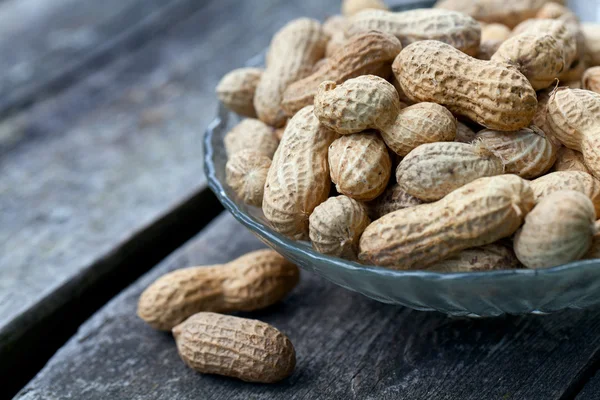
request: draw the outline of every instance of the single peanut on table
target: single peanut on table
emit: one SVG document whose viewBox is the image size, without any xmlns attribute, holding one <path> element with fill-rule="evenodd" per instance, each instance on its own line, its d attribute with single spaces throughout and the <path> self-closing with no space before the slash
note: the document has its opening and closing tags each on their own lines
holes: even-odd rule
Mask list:
<svg viewBox="0 0 600 400">
<path fill-rule="evenodd" d="M 262 206 L 264 187 L 269 169 L 271 165 L 271 159 L 254 150 L 243 150 L 236 153 L 228 159 L 226 166 L 226 182 L 236 193 L 244 203 L 258 207 Z"/>
<path fill-rule="evenodd" d="M 456 190 L 437 202 L 421 205 L 392 212 L 373 222 L 368 226 L 361 237 L 359 245 L 359 259 L 363 262 L 395 269 L 421 269 L 440 261 L 461 250 L 493 243 L 502 238 L 510 236 L 521 226 L 526 214 L 534 207 L 534 196 L 528 182 L 515 175 L 502 175 L 492 177 L 480 178 Z"/>
<path fill-rule="evenodd" d="M 364 204 L 346 196 L 342 195 L 336 197 L 332 197 L 315 208 L 309 219 L 310 238 L 314 249 L 324 254 L 335 256 L 351 260 L 355 260 L 358 252 L 358 242 L 361 235 L 370 222 Z"/>
<path fill-rule="evenodd" d="M 217 96 L 222 103 L 230 110 L 246 117 L 256 118 L 256 111 L 254 107 L 254 95 L 263 70 L 259 68 L 239 68 L 228 73 L 221 79 L 216 89 Z"/>
<path fill-rule="evenodd" d="M 208 312 L 201 312 L 193 315 L 183 322 L 172 329 L 180 357 L 191 368 L 201 373 L 222 375 L 243 380 L 248 382 L 271 383 L 285 379 L 293 373 L 296 363 L 295 350 L 288 337 L 272 326 L 260 321 Z"/>
<path fill-rule="evenodd" d="M 138 303 L 138 315 L 153 328 L 161 330 L 169 330 L 193 314 L 202 311 L 224 312 L 257 310 L 273 304 L 281 300 L 297 285 L 299 278 L 299 271 L 297 267 L 272 250 L 260 250 L 249 253 L 223 265 L 184 268 L 170 272 L 158 279 L 143 292 Z"/>
<path fill-rule="evenodd" d="M 543 198 L 527 216 L 524 225 L 517 233 L 514 239 L 514 249 L 519 260 L 526 266 L 530 268 L 542 268 L 556 266 L 580 259 L 590 248 L 593 237 L 599 230 L 595 223 L 596 215 L 593 204 L 587 196 L 577 191 L 557 191 Z"/>
</svg>

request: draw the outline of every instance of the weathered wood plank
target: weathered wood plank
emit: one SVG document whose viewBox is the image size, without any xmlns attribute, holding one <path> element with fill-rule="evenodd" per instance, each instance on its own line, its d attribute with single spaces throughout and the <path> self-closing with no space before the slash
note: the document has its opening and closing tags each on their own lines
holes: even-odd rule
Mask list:
<svg viewBox="0 0 600 400">
<path fill-rule="evenodd" d="M 105 64 L 125 50 L 139 47 L 157 34 L 167 29 L 202 6 L 203 2 L 188 0 L 105 0 L 101 1 L 85 0 L 8 0 L 0 3 L 0 108 L 0 116 L 10 113 L 12 109 L 22 107 L 55 91 L 63 88 Z"/>
<path fill-rule="evenodd" d="M 82 326 L 78 332 L 51 360 L 16 398 L 24 400 L 83 396 L 87 399 L 124 398 L 165 399 L 305 399 L 446 399 L 450 400 L 511 399 L 543 400 L 573 398 L 581 375 L 600 345 L 600 310 L 570 311 L 548 316 L 507 317 L 494 319 L 453 319 L 441 314 L 420 312 L 380 303 L 333 285 L 312 274 L 304 272 L 299 286 L 283 302 L 264 311 L 242 314 L 269 322 L 289 335 L 296 348 L 298 361 L 296 372 L 287 380 L 277 385 L 253 385 L 215 376 L 200 375 L 187 368 L 179 359 L 171 335 L 151 330 L 136 315 L 136 304 L 141 291 L 162 274 L 180 267 L 225 262 L 247 251 L 261 247 L 261 243 L 228 215 L 222 215 L 197 237 L 118 296 Z"/>
<path fill-rule="evenodd" d="M 246 2 L 213 0 L 204 2 L 202 11 L 194 14 L 164 36 L 82 80 L 56 97 L 36 104 L 30 109 L 0 123 L 0 384 L 14 385 L 17 380 L 6 371 L 34 372 L 94 309 L 110 298 L 111 293 L 155 264 L 154 260 L 174 245 L 197 231 L 202 222 L 219 212 L 213 198 L 204 209 L 205 196 L 197 195 L 206 188 L 202 168 L 202 134 L 217 110 L 214 88 L 224 72 L 239 66 L 266 47 L 272 34 L 290 19 L 299 15 L 323 16 L 338 5 L 313 0 L 300 3 L 280 0 Z M 132 264 L 124 277 L 117 273 L 125 261 Z M 44 326 L 53 329 L 53 342 L 45 337 Z"/>
<path fill-rule="evenodd" d="M 597 365 L 594 370 L 595 374 L 586 382 L 581 391 L 577 394 L 576 400 L 595 400 L 600 399 L 600 374 L 598 371 Z"/>
</svg>

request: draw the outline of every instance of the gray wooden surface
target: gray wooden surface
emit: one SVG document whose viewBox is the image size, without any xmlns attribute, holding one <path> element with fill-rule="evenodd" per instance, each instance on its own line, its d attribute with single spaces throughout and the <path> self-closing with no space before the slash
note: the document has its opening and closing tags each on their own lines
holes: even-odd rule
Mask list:
<svg viewBox="0 0 600 400">
<path fill-rule="evenodd" d="M 263 245 L 229 215 L 222 215 L 198 236 L 114 299 L 82 326 L 78 332 L 50 361 L 16 398 L 22 400 L 75 398 L 96 399 L 326 399 L 433 399 L 472 400 L 513 399 L 542 400 L 574 398 L 588 376 L 591 364 L 597 363 L 597 352 L 600 346 L 600 310 L 569 311 L 547 316 L 508 317 L 492 319 L 453 319 L 441 314 L 420 312 L 380 303 L 341 288 L 303 271 L 300 285 L 281 303 L 259 312 L 241 314 L 271 323 L 289 336 L 297 351 L 297 369 L 289 379 L 274 385 L 250 384 L 216 376 L 201 375 L 187 368 L 179 358 L 171 335 L 153 330 L 136 316 L 137 299 L 144 288 L 161 275 L 176 268 L 225 262 Z"/>
</svg>

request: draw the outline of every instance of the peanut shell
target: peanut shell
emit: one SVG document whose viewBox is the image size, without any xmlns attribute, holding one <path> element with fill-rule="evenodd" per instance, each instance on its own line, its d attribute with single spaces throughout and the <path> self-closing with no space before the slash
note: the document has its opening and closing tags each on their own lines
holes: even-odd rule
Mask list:
<svg viewBox="0 0 600 400">
<path fill-rule="evenodd" d="M 239 198 L 245 203 L 254 206 L 261 207 L 264 193 L 264 187 L 269 169 L 271 165 L 271 159 L 254 150 L 243 150 L 236 153 L 227 161 L 226 168 L 226 182 L 236 193 Z"/>
<path fill-rule="evenodd" d="M 594 205 L 597 215 L 600 216 L 600 182 L 591 175 L 580 171 L 561 171 L 559 172 L 553 172 L 531 181 L 531 187 L 538 202 L 543 198 L 557 191 L 564 190 L 571 190 L 578 191 L 588 196 Z"/>
<path fill-rule="evenodd" d="M 491 244 L 483 246 L 463 250 L 453 255 L 446 259 L 436 263 L 427 268 L 428 271 L 445 272 L 473 272 L 520 268 L 521 264 L 512 250 L 504 246 L 496 244 Z"/>
<path fill-rule="evenodd" d="M 219 99 L 228 109 L 245 117 L 256 118 L 256 111 L 254 107 L 254 95 L 263 70 L 258 68 L 240 68 L 232 71 L 225 75 L 220 81 L 216 89 L 217 95 Z"/>
<path fill-rule="evenodd" d="M 272 128 L 257 119 L 244 119 L 227 133 L 224 138 L 224 144 L 228 157 L 229 157 L 242 150 L 254 150 L 269 158 L 272 158 L 278 146 L 279 142 Z"/>
</svg>

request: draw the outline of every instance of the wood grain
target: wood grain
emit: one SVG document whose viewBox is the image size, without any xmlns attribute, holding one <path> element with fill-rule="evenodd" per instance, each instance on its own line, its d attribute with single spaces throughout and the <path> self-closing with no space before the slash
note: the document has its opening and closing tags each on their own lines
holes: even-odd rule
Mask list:
<svg viewBox="0 0 600 400">
<path fill-rule="evenodd" d="M 254 385 L 216 376 L 201 375 L 187 368 L 179 358 L 171 335 L 152 330 L 135 315 L 137 299 L 144 288 L 164 273 L 181 267 L 224 262 L 263 245 L 228 215 L 222 215 L 197 237 L 118 296 L 82 326 L 78 333 L 51 360 L 32 382 L 27 385 L 17 398 L 27 400 L 85 395 L 85 399 L 124 398 L 167 399 L 194 399 L 201 393 L 203 399 L 412 399 L 446 399 L 450 400 L 511 399 L 543 400 L 573 398 L 583 370 L 589 367 L 590 358 L 600 346 L 600 310 L 562 312 L 547 316 L 508 317 L 492 319 L 453 319 L 441 314 L 420 312 L 377 302 L 329 283 L 318 276 L 303 271 L 300 285 L 282 303 L 259 312 L 239 314 L 270 323 L 288 335 L 296 348 L 298 360 L 296 371 L 290 378 L 277 385 Z"/>
</svg>

